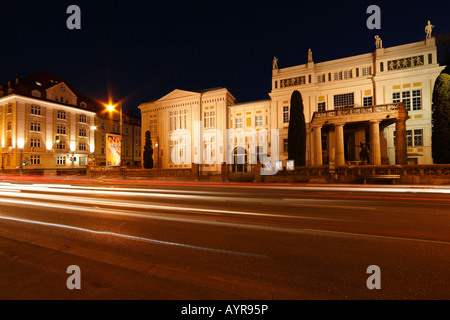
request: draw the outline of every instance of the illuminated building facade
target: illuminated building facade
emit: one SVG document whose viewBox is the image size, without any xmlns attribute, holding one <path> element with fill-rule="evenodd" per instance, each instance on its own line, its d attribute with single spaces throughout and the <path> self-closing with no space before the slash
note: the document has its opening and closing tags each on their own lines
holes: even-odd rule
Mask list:
<svg viewBox="0 0 450 320">
<path fill-rule="evenodd" d="M 290 110 L 290 97 L 295 89 L 302 94 L 307 130 L 307 147 L 306 164 L 313 166 L 333 163 L 337 165 L 368 164 L 431 164 L 431 115 L 432 95 L 435 79 L 444 68 L 437 63 L 437 50 L 434 37 L 427 37 L 424 41 L 384 48 L 378 36 L 375 52 L 314 64 L 311 49 L 308 53 L 306 64 L 285 68 L 278 68 L 278 59 L 274 57 L 270 99 L 239 104 L 231 93 L 223 88 L 194 92 L 175 90 L 160 99 L 140 105 L 143 137 L 147 130 L 151 131 L 155 151 L 154 160 L 157 168 L 190 168 L 192 163 L 201 163 L 206 171 L 220 172 L 222 163 L 254 163 L 258 155 L 272 156 L 272 160 L 281 160 L 285 167 L 288 156 L 288 133 Z M 368 150 L 368 158 L 362 158 L 362 149 Z"/>
</svg>

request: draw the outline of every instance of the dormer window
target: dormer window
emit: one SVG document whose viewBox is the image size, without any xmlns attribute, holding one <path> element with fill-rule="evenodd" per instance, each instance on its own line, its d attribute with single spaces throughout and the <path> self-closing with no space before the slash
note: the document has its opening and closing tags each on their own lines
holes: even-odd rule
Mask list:
<svg viewBox="0 0 450 320">
<path fill-rule="evenodd" d="M 38 98 L 42 97 L 41 96 L 41 93 L 37 90 L 33 90 L 32 92 L 32 96 Z"/>
<path fill-rule="evenodd" d="M 86 109 L 87 107 L 87 106 L 85 102 L 81 102 L 80 105 L 80 107 Z"/>
</svg>

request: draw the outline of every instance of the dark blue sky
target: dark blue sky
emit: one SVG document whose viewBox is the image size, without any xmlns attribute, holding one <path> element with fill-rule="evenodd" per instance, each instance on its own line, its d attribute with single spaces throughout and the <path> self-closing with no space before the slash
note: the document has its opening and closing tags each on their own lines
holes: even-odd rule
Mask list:
<svg viewBox="0 0 450 320">
<path fill-rule="evenodd" d="M 422 2 L 412 1 L 343 1 L 335 2 L 309 1 L 158 1 L 24 1 L 17 1 L 1 5 L 0 22 L 2 34 L 0 82 L 5 83 L 17 73 L 22 78 L 40 69 L 62 77 L 85 94 L 97 99 L 107 100 L 109 91 L 119 99 L 125 99 L 125 109 L 136 109 L 140 103 L 159 98 L 174 89 L 197 90 L 224 86 L 241 102 L 266 99 L 270 90 L 272 59 L 277 56 L 280 68 L 306 63 L 308 48 L 312 49 L 315 63 L 374 51 L 374 35 L 380 34 L 385 48 L 425 39 L 424 28 L 428 19 L 435 25 L 434 34 L 450 34 L 450 6 L 447 1 Z M 370 30 L 366 28 L 367 6 L 375 4 L 381 8 L 381 30 Z M 81 30 L 68 30 L 66 8 L 75 3 L 81 8 Z"/>
</svg>

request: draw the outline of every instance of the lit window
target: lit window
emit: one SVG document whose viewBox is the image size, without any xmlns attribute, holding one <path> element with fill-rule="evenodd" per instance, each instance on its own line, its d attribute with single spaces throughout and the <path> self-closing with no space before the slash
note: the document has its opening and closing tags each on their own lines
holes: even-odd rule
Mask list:
<svg viewBox="0 0 450 320">
<path fill-rule="evenodd" d="M 242 128 L 243 126 L 243 119 L 241 118 L 236 118 L 235 128 L 238 129 Z"/>
<path fill-rule="evenodd" d="M 256 127 L 261 126 L 263 126 L 263 116 L 261 115 L 256 115 L 255 118 L 255 125 Z"/>
</svg>

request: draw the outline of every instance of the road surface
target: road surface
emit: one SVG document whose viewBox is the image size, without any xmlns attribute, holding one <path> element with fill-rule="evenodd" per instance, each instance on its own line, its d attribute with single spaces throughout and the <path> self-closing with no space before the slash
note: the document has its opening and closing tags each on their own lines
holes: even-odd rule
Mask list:
<svg viewBox="0 0 450 320">
<path fill-rule="evenodd" d="M 450 187 L 263 184 L 171 182 L 57 181 L 40 181 L 0 181 L 0 299 L 99 299 L 208 300 L 415 299 L 450 299 Z M 80 284 L 80 289 L 67 287 L 69 281 Z M 68 266 L 77 266 L 81 272 L 68 272 Z"/>
</svg>

